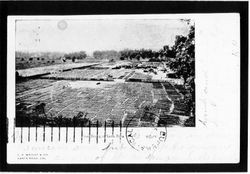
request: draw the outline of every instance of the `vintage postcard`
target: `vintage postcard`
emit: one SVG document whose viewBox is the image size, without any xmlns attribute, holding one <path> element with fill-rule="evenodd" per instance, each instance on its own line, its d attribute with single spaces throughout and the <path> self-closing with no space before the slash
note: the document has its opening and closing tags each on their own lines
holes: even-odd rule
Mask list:
<svg viewBox="0 0 250 174">
<path fill-rule="evenodd" d="M 62 164 L 135 163 L 165 163 L 169 164 L 188 163 L 239 163 L 240 114 L 240 16 L 236 13 L 220 14 L 186 14 L 124 15 L 22 16 L 8 16 L 8 27 L 7 86 L 8 90 L 7 97 L 8 134 L 7 159 L 9 164 Z"/>
</svg>

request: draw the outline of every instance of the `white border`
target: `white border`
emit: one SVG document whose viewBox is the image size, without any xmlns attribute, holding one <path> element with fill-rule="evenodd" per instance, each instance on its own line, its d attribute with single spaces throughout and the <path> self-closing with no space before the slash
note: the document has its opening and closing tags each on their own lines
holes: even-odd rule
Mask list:
<svg viewBox="0 0 250 174">
<path fill-rule="evenodd" d="M 14 20 L 31 20 L 41 19 L 45 20 L 56 19 L 89 20 L 100 19 L 104 20 L 109 19 L 171 19 L 190 18 L 195 21 L 196 63 L 196 128 L 172 128 L 168 129 L 168 137 L 167 142 L 158 153 L 156 153 L 153 159 L 147 159 L 143 154 L 135 152 L 130 148 L 114 151 L 109 151 L 107 156 L 103 159 L 103 163 L 239 163 L 240 115 L 240 55 L 234 56 L 233 53 L 239 52 L 240 46 L 239 14 L 228 13 L 226 14 L 194 14 L 148 15 L 104 15 L 70 16 L 8 16 L 8 41 L 7 74 L 7 115 L 10 120 L 9 125 L 9 137 L 11 137 L 13 123 L 12 119 L 15 114 L 15 29 Z M 46 151 L 52 156 L 45 163 L 100 163 L 95 157 L 99 153 L 93 146 L 79 150 L 76 152 L 71 149 L 74 145 L 58 144 L 51 144 L 55 147 L 63 146 L 67 147 L 67 151 Z M 25 163 L 25 161 L 19 161 L 15 160 L 15 155 L 29 146 L 47 146 L 47 144 L 29 144 L 9 143 L 7 153 L 9 163 Z M 87 160 L 76 154 L 87 153 Z M 34 163 L 44 163 L 43 161 L 34 161 Z M 115 155 L 119 152 L 119 156 Z"/>
</svg>

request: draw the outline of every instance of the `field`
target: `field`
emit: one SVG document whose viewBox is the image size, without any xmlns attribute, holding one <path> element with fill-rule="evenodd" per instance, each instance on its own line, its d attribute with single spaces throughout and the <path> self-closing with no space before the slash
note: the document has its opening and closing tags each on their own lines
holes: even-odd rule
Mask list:
<svg viewBox="0 0 250 174">
<path fill-rule="evenodd" d="M 152 102 L 152 98 L 150 90 L 153 86 L 151 84 L 129 83 L 107 83 L 100 87 L 94 87 L 93 83 L 91 87 L 85 87 L 87 82 L 54 81 L 48 80 L 33 80 L 24 82 L 17 85 L 18 88 L 16 102 L 17 100 L 17 106 L 22 105 L 23 108 L 26 108 L 26 114 L 31 113 L 38 104 L 45 103 L 45 112 L 47 116 L 56 117 L 60 115 L 64 117 L 74 117 L 80 112 L 88 113 L 88 118 L 92 120 L 94 119 L 98 119 L 100 123 L 106 120 L 114 120 L 116 123 L 123 119 L 126 112 L 135 112 L 138 108 L 142 101 Z"/>
<path fill-rule="evenodd" d="M 65 118 L 71 120 L 80 116 L 94 123 L 98 121 L 99 125 L 103 126 L 105 121 L 109 123 L 114 121 L 115 125 L 121 124 L 125 127 L 130 121 L 130 126 L 137 126 L 147 124 L 140 119 L 145 111 L 145 107 L 149 107 L 152 114 L 158 115 L 159 119 L 158 122 L 160 126 L 176 126 L 174 125 L 184 126 L 186 118 L 188 119 L 185 105 L 179 101 L 181 99 L 182 95 L 175 90 L 177 89 L 168 82 L 162 83 L 118 82 L 101 82 L 98 84 L 94 81 L 70 81 L 62 80 L 62 81 L 42 79 L 35 79 L 22 82 L 17 84 L 16 97 L 17 120 L 20 125 L 20 119 L 23 119 L 22 124 L 27 124 L 31 126 L 40 125 L 43 123 L 37 118 L 44 118 L 53 125 L 56 126 L 58 123 L 51 121 Z M 179 115 L 183 115 L 182 119 L 174 114 Z M 32 122 L 32 119 L 27 120 L 27 118 L 34 118 Z"/>
<path fill-rule="evenodd" d="M 118 125 L 127 126 L 148 126 L 150 121 L 159 126 L 194 126 L 194 117 L 190 117 L 188 105 L 183 99 L 186 91 L 183 85 L 179 85 L 172 80 L 169 80 L 163 72 L 157 68 L 162 65 L 159 63 L 146 62 L 141 64 L 124 62 L 118 63 L 101 63 L 103 64 L 93 63 L 80 63 L 33 68 L 18 71 L 23 77 L 33 75 L 40 75 L 35 78 L 26 78 L 16 82 L 16 120 L 17 126 L 23 125 L 26 126 L 40 126 L 44 125 L 57 126 L 87 126 L 91 124 L 97 124 L 102 127 L 104 124 L 118 126 Z M 141 65 L 148 67 L 153 67 L 153 72 L 147 70 L 149 68 L 142 68 Z"/>
<path fill-rule="evenodd" d="M 52 74 L 44 76 L 41 78 L 52 79 L 57 79 L 82 80 L 110 80 L 111 82 L 111 78 L 114 79 L 121 79 L 123 78 L 131 72 L 132 72 L 131 70 L 123 69 L 117 69 L 119 70 L 111 69 L 80 69 L 82 70 L 77 70 L 67 71 L 60 73 L 56 74 Z"/>
<path fill-rule="evenodd" d="M 38 67 L 25 69 L 19 70 L 17 70 L 18 74 L 22 77 L 26 77 L 39 76 L 47 74 L 60 72 L 68 70 L 71 70 L 77 68 L 81 68 L 88 67 L 98 64 L 96 63 L 68 63 L 66 64 L 52 65 L 44 67 Z"/>
</svg>

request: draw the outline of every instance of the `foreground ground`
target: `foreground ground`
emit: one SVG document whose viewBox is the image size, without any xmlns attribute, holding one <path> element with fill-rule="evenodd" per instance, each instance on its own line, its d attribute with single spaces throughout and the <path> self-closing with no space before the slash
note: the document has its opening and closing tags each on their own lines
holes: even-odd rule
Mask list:
<svg viewBox="0 0 250 174">
<path fill-rule="evenodd" d="M 126 126 L 147 126 L 152 122 L 159 126 L 194 126 L 194 118 L 189 116 L 188 105 L 182 100 L 186 90 L 180 85 L 168 80 L 158 72 L 157 74 L 145 73 L 141 70 L 129 69 L 93 68 L 82 69 L 69 71 L 43 76 L 38 79 L 27 79 L 16 83 L 16 102 L 17 124 L 21 125 L 32 126 L 44 124 L 57 126 L 59 124 L 65 124 L 64 119 L 76 121 L 76 126 L 80 125 L 79 121 L 85 121 L 84 126 L 86 126 L 88 121 L 95 125 L 98 120 L 98 125 L 110 124 Z M 43 118 L 44 123 L 39 118 Z"/>
</svg>

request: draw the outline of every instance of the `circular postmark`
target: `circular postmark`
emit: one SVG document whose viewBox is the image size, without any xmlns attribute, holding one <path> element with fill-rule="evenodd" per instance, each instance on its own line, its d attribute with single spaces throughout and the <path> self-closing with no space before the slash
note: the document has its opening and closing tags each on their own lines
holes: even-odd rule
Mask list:
<svg viewBox="0 0 250 174">
<path fill-rule="evenodd" d="M 60 20 L 57 24 L 58 29 L 63 30 L 65 30 L 66 29 L 68 25 L 66 21 L 64 20 Z"/>
<path fill-rule="evenodd" d="M 152 119 L 146 120 L 140 119 L 139 121 L 143 123 L 137 125 L 140 125 L 137 127 L 132 126 L 133 122 L 138 119 L 135 115 L 128 123 L 126 127 L 126 138 L 129 145 L 133 148 L 138 151 L 155 151 L 160 145 L 161 144 L 166 141 L 167 135 L 167 128 L 165 127 L 157 127 L 156 120 L 160 120 L 158 116 L 152 113 L 151 118 Z"/>
</svg>

